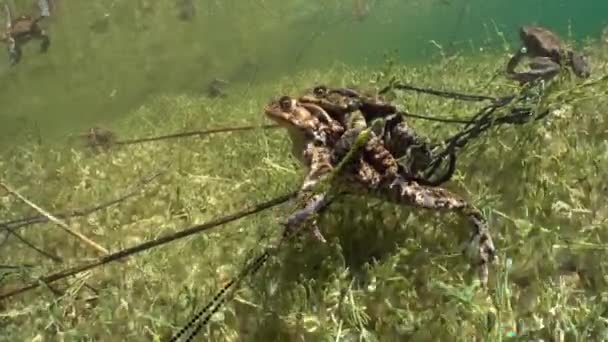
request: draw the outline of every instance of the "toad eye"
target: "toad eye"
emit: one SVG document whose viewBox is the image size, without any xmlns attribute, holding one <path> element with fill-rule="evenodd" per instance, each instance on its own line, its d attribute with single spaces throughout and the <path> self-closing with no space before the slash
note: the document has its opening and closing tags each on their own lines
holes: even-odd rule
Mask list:
<svg viewBox="0 0 608 342">
<path fill-rule="evenodd" d="M 520 52 L 520 53 L 525 54 L 527 53 L 527 49 L 525 46 L 521 47 Z"/>
<path fill-rule="evenodd" d="M 279 103 L 280 107 L 283 111 L 291 111 L 292 105 L 292 99 L 288 96 L 284 96 L 279 99 Z"/>
<path fill-rule="evenodd" d="M 322 97 L 326 95 L 328 91 L 326 86 L 320 85 L 322 86 L 318 86 L 313 89 L 313 94 L 319 97 Z"/>
</svg>

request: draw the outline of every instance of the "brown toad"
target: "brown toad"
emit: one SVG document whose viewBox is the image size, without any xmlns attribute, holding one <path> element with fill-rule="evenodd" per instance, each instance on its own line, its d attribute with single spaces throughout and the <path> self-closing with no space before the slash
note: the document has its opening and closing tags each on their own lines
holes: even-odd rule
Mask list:
<svg viewBox="0 0 608 342">
<path fill-rule="evenodd" d="M 414 132 L 394 105 L 390 103 L 380 96 L 368 94 L 364 92 L 350 88 L 329 88 L 323 84 L 312 89 L 311 94 L 303 96 L 298 100 L 302 103 L 314 103 L 321 107 L 335 119 L 341 122 L 346 130 L 345 136 L 336 152 L 342 155 L 348 150 L 347 140 L 352 140 L 375 119 L 386 118 L 386 125 L 378 132 L 373 132 L 382 138 L 383 144 L 393 157 L 399 159 L 402 167 L 402 174 L 427 185 L 440 184 L 450 178 L 454 170 L 450 167 L 445 175 L 438 177 L 433 181 L 425 181 L 417 175 L 427 168 L 432 157 L 430 145 Z"/>
<path fill-rule="evenodd" d="M 306 102 L 312 102 L 322 107 L 343 124 L 347 124 L 348 115 L 358 110 L 362 113 L 366 121 L 370 122 L 375 119 L 385 117 L 389 115 L 397 113 L 397 108 L 382 97 L 378 95 L 372 95 L 350 88 L 329 88 L 323 84 L 313 88 L 312 94 L 301 97 L 299 101 Z"/>
<path fill-rule="evenodd" d="M 310 159 L 319 155 L 323 151 L 323 163 L 329 163 L 335 165 L 340 162 L 353 145 L 357 137 L 365 127 L 358 127 L 346 129 L 321 107 L 309 102 L 296 100 L 284 95 L 278 102 L 274 102 L 265 108 L 267 116 L 288 130 L 292 143 L 292 154 L 308 166 L 317 164 Z M 374 165 L 378 170 L 385 170 L 389 169 L 393 172 L 398 172 L 398 166 L 396 162 L 390 165 L 382 165 L 387 159 L 377 157 L 391 154 L 385 148 L 379 139 L 379 143 L 366 146 L 364 155 L 369 163 Z M 312 183 L 305 182 L 305 188 L 311 187 Z M 309 139 L 309 144 L 304 142 Z"/>
<path fill-rule="evenodd" d="M 483 284 L 487 283 L 488 271 L 488 264 L 495 259 L 495 250 L 486 221 L 480 211 L 458 196 L 442 188 L 426 186 L 403 178 L 398 171 L 396 160 L 385 149 L 380 138 L 374 135 L 368 135 L 371 137 L 365 144 L 362 152 L 355 157 L 353 162 L 344 167 L 344 173 L 334 175 L 338 181 L 336 193 L 349 193 L 359 195 L 370 195 L 394 203 L 418 208 L 445 211 L 454 211 L 465 217 L 472 226 L 472 235 L 465 252 L 475 266 L 479 266 L 479 275 Z M 287 129 L 292 140 L 293 151 L 302 151 L 302 145 L 306 151 L 300 154 L 304 165 L 310 170 L 300 193 L 307 193 L 320 180 L 330 175 L 335 171 L 336 163 L 330 156 L 334 147 L 330 142 L 336 139 L 319 139 L 318 135 L 333 134 L 331 129 L 324 121 L 316 119 L 312 113 L 304 110 L 299 103 L 286 95 L 277 103 L 272 103 L 264 109 L 267 116 Z M 292 230 L 304 221 L 306 216 L 313 216 L 318 205 L 314 205 L 309 198 L 305 208 L 297 212 L 297 220 L 288 221 L 287 230 Z M 330 194 L 322 193 L 312 197 L 316 204 L 322 203 L 324 198 Z M 312 231 L 323 240 L 315 224 Z"/>
<path fill-rule="evenodd" d="M 7 17 L 6 30 L 0 38 L 0 41 L 6 43 L 9 57 L 9 63 L 12 65 L 19 63 L 22 55 L 22 46 L 31 40 L 34 39 L 40 40 L 40 52 L 45 53 L 48 49 L 50 45 L 50 39 L 47 33 L 39 26 L 39 21 L 48 16 L 41 15 L 34 17 L 27 15 L 23 15 L 13 20 L 8 6 L 5 6 L 5 9 Z"/>
<path fill-rule="evenodd" d="M 279 100 L 269 103 L 264 110 L 269 118 L 288 131 L 292 144 L 292 155 L 309 169 L 309 174 L 302 188 L 307 189 L 315 185 L 319 174 L 324 174 L 329 163 L 330 152 L 327 147 L 334 145 L 344 131 L 341 125 L 330 116 L 321 108 L 313 104 L 304 104 L 288 96 L 282 96 Z"/>
<path fill-rule="evenodd" d="M 95 150 L 107 150 L 112 147 L 116 141 L 116 135 L 111 131 L 103 128 L 97 127 L 93 127 L 86 131 L 86 132 L 79 135 L 84 141 L 85 146 Z"/>
<path fill-rule="evenodd" d="M 310 93 L 302 96 L 297 100 L 302 103 L 311 103 L 321 107 L 333 118 L 342 124 L 344 128 L 349 128 L 360 123 L 363 118 L 360 116 L 352 117 L 359 109 L 361 105 L 359 99 L 353 96 L 348 96 L 332 91 L 325 86 L 322 85 L 314 87 Z M 367 126 L 364 122 L 363 127 Z"/>
<path fill-rule="evenodd" d="M 563 67 L 570 67 L 576 76 L 586 78 L 590 76 L 590 67 L 586 56 L 578 52 L 568 49 L 565 44 L 557 35 L 546 28 L 540 26 L 530 25 L 523 25 L 519 31 L 519 37 L 522 43 L 522 46 L 509 61 L 505 70 L 509 76 L 523 84 L 538 79 L 548 80 L 556 76 Z M 528 57 L 531 59 L 530 70 L 525 72 L 518 72 L 514 70 L 524 57 Z"/>
</svg>

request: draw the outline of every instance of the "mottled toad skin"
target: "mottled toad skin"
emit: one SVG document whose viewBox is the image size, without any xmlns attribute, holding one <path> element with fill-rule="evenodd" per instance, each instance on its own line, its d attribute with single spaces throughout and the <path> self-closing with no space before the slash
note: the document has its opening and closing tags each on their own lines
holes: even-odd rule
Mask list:
<svg viewBox="0 0 608 342">
<path fill-rule="evenodd" d="M 264 110 L 266 116 L 288 131 L 292 144 L 292 155 L 301 162 L 305 162 L 304 154 L 309 153 L 312 146 L 331 145 L 336 142 L 344 131 L 341 125 L 333 119 L 320 107 L 310 104 L 303 105 L 295 99 L 287 96 L 282 96 L 278 101 L 274 101 L 268 104 Z"/>
<path fill-rule="evenodd" d="M 361 131 L 365 129 L 374 119 L 385 118 L 387 123 L 380 132 L 374 132 L 377 136 L 381 137 L 383 145 L 395 158 L 399 159 L 407 156 L 411 156 L 408 161 L 402 160 L 403 172 L 410 175 L 412 179 L 416 179 L 417 175 L 427 167 L 431 159 L 431 153 L 430 146 L 412 130 L 394 105 L 377 96 L 372 95 L 350 88 L 329 88 L 323 84 L 314 88 L 311 93 L 300 97 L 299 102 L 304 103 L 313 103 L 323 108 L 330 115 L 344 126 L 346 131 L 342 140 L 334 150 L 334 154 L 338 159 L 346 154 L 350 145 Z"/>
<path fill-rule="evenodd" d="M 392 155 L 384 146 L 381 139 L 374 135 L 369 139 L 360 155 L 356 157 L 355 161 L 346 166 L 345 173 L 336 176 L 338 180 L 338 192 L 360 195 L 370 195 L 394 203 L 418 208 L 457 212 L 468 220 L 472 227 L 472 236 L 467 246 L 466 253 L 472 264 L 479 267 L 479 275 L 483 284 L 487 284 L 488 272 L 488 264 L 495 260 L 495 250 L 486 220 L 479 210 L 460 197 L 442 188 L 422 185 L 402 177 L 398 171 L 397 162 Z M 286 129 L 291 137 L 293 146 L 292 151 L 300 156 L 300 160 L 308 169 L 308 174 L 301 189 L 302 194 L 313 188 L 316 183 L 333 171 L 337 161 L 332 159 L 332 151 L 345 133 L 341 130 L 334 130 L 331 124 L 319 119 L 294 99 L 284 96 L 277 102 L 270 103 L 265 109 L 266 115 Z M 319 201 L 318 194 L 307 199 L 307 207 L 314 207 L 310 201 Z M 324 241 L 315 224 L 313 230 L 315 236 Z"/>
</svg>

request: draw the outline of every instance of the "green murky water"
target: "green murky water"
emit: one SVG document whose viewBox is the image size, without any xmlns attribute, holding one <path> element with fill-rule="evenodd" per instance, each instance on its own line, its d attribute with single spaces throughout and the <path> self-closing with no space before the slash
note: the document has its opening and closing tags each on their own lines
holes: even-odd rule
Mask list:
<svg viewBox="0 0 608 342">
<path fill-rule="evenodd" d="M 354 65 L 375 65 L 383 62 L 385 52 L 397 49 L 400 60 L 413 63 L 424 63 L 444 53 L 478 54 L 491 49 L 506 48 L 497 31 L 504 32 L 506 42 L 515 47 L 517 26 L 531 22 L 546 25 L 565 37 L 598 39 L 607 20 L 608 2 L 596 0 L 485 0 L 481 1 L 449 0 L 419 1 L 397 0 L 367 1 L 370 14 L 362 21 L 353 20 L 353 1 L 298 1 L 294 0 L 238 1 L 195 1 L 196 11 L 193 21 L 188 22 L 177 20 L 177 0 L 141 1 L 62 1 L 55 16 L 44 23 L 52 38 L 52 45 L 47 55 L 39 55 L 36 43 L 26 45 L 22 62 L 16 67 L 8 67 L 8 59 L 0 59 L 0 144 L 13 143 L 30 131 L 44 139 L 54 141 L 73 131 L 97 124 L 106 125 L 159 94 L 204 94 L 208 82 L 215 77 L 226 79 L 235 84 L 242 82 L 263 82 L 307 68 L 326 67 L 336 62 Z M 31 1 L 13 0 L 18 13 L 33 12 Z"/>
</svg>

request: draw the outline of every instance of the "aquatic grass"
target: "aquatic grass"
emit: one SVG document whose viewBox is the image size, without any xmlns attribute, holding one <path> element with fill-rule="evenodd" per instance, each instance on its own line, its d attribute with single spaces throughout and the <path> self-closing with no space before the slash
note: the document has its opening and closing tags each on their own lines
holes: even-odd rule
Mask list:
<svg viewBox="0 0 608 342">
<path fill-rule="evenodd" d="M 608 123 L 605 119 L 607 85 L 602 82 L 578 92 L 570 92 L 550 103 L 553 114 L 538 123 L 492 129 L 461 151 L 456 177 L 446 187 L 470 200 L 487 214 L 502 262 L 492 269 L 488 295 L 477 287 L 476 276 L 457 252 L 468 231 L 455 215 L 440 215 L 356 197 L 346 197 L 333 204 L 319 223 L 328 242 L 324 246 L 303 236 L 267 262 L 214 317 L 202 333 L 207 340 L 419 341 L 452 340 L 574 339 L 589 340 L 606 334 L 605 312 L 607 284 L 605 278 L 608 211 L 605 204 Z M 73 145 L 40 145 L 34 140 L 2 152 L 0 176 L 36 203 L 51 211 L 88 205 L 116 196 L 145 174 L 161 169 L 168 170 L 146 189 L 146 194 L 85 218 L 72 219 L 69 224 L 113 251 L 240 209 L 244 205 L 282 194 L 300 185 L 304 174 L 290 155 L 286 133 L 280 130 L 245 132 L 119 147 L 100 155 Z M 279 223 L 293 208 L 288 205 L 167 245 L 53 285 L 66 292 L 58 297 L 44 287 L 0 303 L 1 340 L 115 340 L 145 341 L 167 338 L 201 308 L 249 259 L 280 234 Z M 264 123 L 262 107 L 270 97 L 297 93 L 318 83 L 341 86 L 382 87 L 391 75 L 414 85 L 501 96 L 516 89 L 500 75 L 491 81 L 506 57 L 488 54 L 472 57 L 451 56 L 426 65 L 387 64 L 386 69 L 357 68 L 337 64 L 324 69 L 307 70 L 247 89 L 236 88 L 230 92 L 247 96 L 213 100 L 196 94 L 166 94 L 149 101 L 108 126 L 120 136 L 148 136 L 198 127 Z M 31 242 L 73 264 L 94 256 L 50 224 L 22 228 L 20 233 Z M 25 282 L 59 267 L 10 237 L 1 247 L 2 265 L 34 264 L 2 279 L 2 284 Z M 396 102 L 410 112 L 465 118 L 480 106 L 408 92 L 395 92 Z M 410 119 L 413 128 L 435 140 L 456 132 L 459 127 Z M 0 193 L 0 218 L 28 216 L 32 212 L 9 195 Z M 572 89 L 578 81 L 564 75 L 554 92 Z M 608 72 L 604 63 L 594 68 L 595 78 Z M 81 286 L 84 281 L 98 290 L 96 294 Z M 590 48 L 599 59 L 607 56 Z"/>
</svg>

